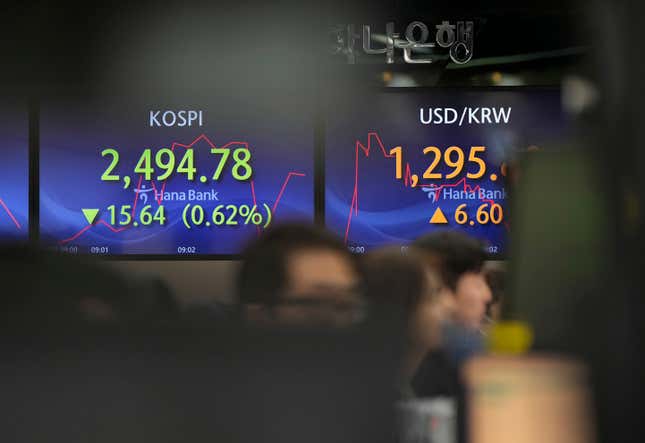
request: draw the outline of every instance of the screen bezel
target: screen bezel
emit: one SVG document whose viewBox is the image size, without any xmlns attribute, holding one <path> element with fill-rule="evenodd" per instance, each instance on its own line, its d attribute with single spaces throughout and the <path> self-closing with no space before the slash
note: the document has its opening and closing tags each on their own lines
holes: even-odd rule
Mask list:
<svg viewBox="0 0 645 443">
<path fill-rule="evenodd" d="M 16 245 L 31 244 L 34 238 L 33 232 L 34 226 L 32 214 L 33 205 L 31 181 L 32 173 L 32 148 L 31 144 L 32 136 L 32 101 L 27 97 L 7 96 L 6 99 L 7 108 L 16 111 L 16 116 L 23 122 L 19 124 L 27 131 L 25 132 L 19 132 L 26 138 L 26 145 L 17 145 L 17 150 L 22 151 L 21 155 L 26 155 L 27 162 L 26 166 L 27 190 L 27 210 L 26 223 L 21 225 L 21 229 L 26 228 L 17 235 L 12 235 L 2 236 L 2 240 L 3 244 L 10 244 Z M 25 122 L 26 126 L 22 126 Z"/>
<path fill-rule="evenodd" d="M 33 244 L 40 245 L 40 198 L 39 194 L 40 182 L 40 102 L 34 102 L 31 107 L 29 124 L 30 130 L 29 138 L 30 170 L 29 184 L 30 188 L 30 227 L 34 227 L 30 232 L 30 240 Z M 101 254 L 83 253 L 73 254 L 62 252 L 59 253 L 94 258 L 111 261 L 226 261 L 240 260 L 243 253 L 231 254 L 129 254 Z M 317 193 L 320 172 L 317 168 L 319 153 L 323 148 L 318 138 L 320 134 L 318 130 L 318 114 L 319 106 L 314 106 L 310 116 L 312 127 L 312 168 L 314 172 L 313 183 L 313 199 L 314 203 L 313 222 L 317 224 L 321 223 L 318 206 L 325 203 Z"/>
</svg>

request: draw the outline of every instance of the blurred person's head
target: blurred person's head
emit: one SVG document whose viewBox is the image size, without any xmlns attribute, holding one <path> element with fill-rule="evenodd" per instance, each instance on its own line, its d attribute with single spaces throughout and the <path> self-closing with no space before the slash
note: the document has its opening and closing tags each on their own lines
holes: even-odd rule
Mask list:
<svg viewBox="0 0 645 443">
<path fill-rule="evenodd" d="M 452 314 L 453 304 L 452 297 L 445 297 L 446 292 L 441 290 L 440 280 L 436 273 L 426 264 L 422 255 L 413 250 L 402 253 L 400 249 L 392 247 L 370 252 L 364 257 L 363 266 L 365 278 L 365 293 L 372 303 L 378 304 L 385 309 L 393 309 L 402 313 L 407 329 L 407 338 L 411 346 L 427 350 L 437 346 L 440 340 L 440 328 L 445 319 Z"/>
<path fill-rule="evenodd" d="M 427 263 L 439 273 L 444 289 L 451 293 L 455 301 L 454 320 L 460 325 L 469 329 L 479 329 L 483 324 L 486 317 L 487 308 L 492 299 L 492 295 L 482 270 L 486 257 L 483 246 L 478 240 L 456 231 L 439 231 L 421 237 L 414 242 L 414 247 L 421 251 L 426 258 Z"/>
<path fill-rule="evenodd" d="M 48 330 L 58 331 L 81 324 L 97 324 L 132 321 L 139 314 L 131 308 L 133 295 L 130 291 L 122 275 L 96 260 L 42 250 L 28 245 L 21 244 L 15 245 L 7 244 L 0 246 L 0 274 L 5 292 L 0 313 L 2 327 L 16 330 L 37 332 Z"/>
<path fill-rule="evenodd" d="M 492 268 L 484 270 L 487 283 L 492 293 L 492 298 L 487 310 L 487 314 L 492 321 L 499 321 L 501 313 L 501 308 L 505 293 L 506 280 L 506 273 L 504 269 L 500 268 Z"/>
<path fill-rule="evenodd" d="M 240 304 L 244 305 L 246 318 L 257 324 L 293 326 L 345 326 L 353 323 L 361 307 L 360 276 L 356 260 L 339 239 L 327 231 L 314 225 L 290 224 L 270 229 L 248 247 L 243 254 L 243 260 L 237 280 L 237 290 Z"/>
</svg>

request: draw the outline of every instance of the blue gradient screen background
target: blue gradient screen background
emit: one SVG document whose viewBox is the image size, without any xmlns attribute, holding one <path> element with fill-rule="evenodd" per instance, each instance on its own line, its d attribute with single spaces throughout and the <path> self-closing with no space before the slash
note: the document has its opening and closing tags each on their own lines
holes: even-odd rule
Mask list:
<svg viewBox="0 0 645 443">
<path fill-rule="evenodd" d="M 90 253 L 100 247 L 99 253 L 115 254 L 174 255 L 181 253 L 204 254 L 238 254 L 247 242 L 259 234 L 260 229 L 252 225 L 186 228 L 182 221 L 182 211 L 188 201 L 163 201 L 167 219 L 165 226 L 131 227 L 120 232 L 113 232 L 104 224 L 96 223 L 89 228 L 81 208 L 100 208 L 98 219 L 109 220 L 108 205 L 134 205 L 139 176 L 133 172 L 144 148 L 151 148 L 153 153 L 176 142 L 188 145 L 203 134 L 218 147 L 233 141 L 248 142 L 252 155 L 253 183 L 258 206 L 266 203 L 272 207 L 285 181 L 289 178 L 273 217 L 272 224 L 294 220 L 312 221 L 314 216 L 313 130 L 310 113 L 280 112 L 273 107 L 265 109 L 240 103 L 218 101 L 206 104 L 192 103 L 181 106 L 138 105 L 125 102 L 59 103 L 42 104 L 40 118 L 40 236 L 48 244 L 71 252 Z M 210 145 L 203 139 L 194 144 L 196 179 L 190 183 L 184 174 L 175 173 L 167 180 L 165 191 L 216 191 L 219 201 L 190 201 L 202 205 L 207 214 L 219 204 L 253 204 L 250 180 L 240 182 L 233 179 L 230 170 L 234 163 L 231 155 L 222 177 L 217 183 L 210 180 L 221 157 L 210 153 Z M 203 110 L 203 127 L 149 127 L 149 110 L 188 109 Z M 109 157 L 102 158 L 101 151 L 106 148 L 116 148 L 120 154 L 120 161 L 113 174 L 132 176 L 132 183 L 127 190 L 122 182 L 105 182 L 100 179 L 109 164 Z M 153 214 L 158 206 L 152 197 L 146 200 L 140 192 L 136 213 L 147 204 L 152 204 Z M 177 165 L 185 149 L 176 147 Z M 206 175 L 210 181 L 204 184 L 199 181 L 200 175 Z M 143 179 L 142 187 L 151 188 L 153 184 Z M 304 175 L 289 176 L 293 172 Z"/>
<path fill-rule="evenodd" d="M 0 105 L 0 239 L 6 241 L 24 241 L 28 239 L 29 231 L 29 175 L 28 112 L 26 104 L 16 103 Z"/>
<path fill-rule="evenodd" d="M 512 157 L 514 152 L 526 150 L 531 145 L 544 146 L 562 139 L 568 126 L 566 117 L 562 110 L 560 92 L 556 89 L 536 90 L 520 89 L 515 91 L 410 89 L 367 94 L 348 98 L 331 99 L 327 106 L 325 168 L 325 217 L 327 226 L 345 239 L 349 248 L 361 252 L 383 245 L 405 245 L 420 236 L 438 229 L 459 229 L 483 241 L 491 254 L 502 258 L 507 250 L 507 235 L 511 228 L 506 207 L 503 224 L 458 225 L 455 221 L 455 209 L 466 202 L 469 219 L 475 219 L 478 205 L 484 203 L 478 198 L 472 199 L 444 198 L 443 190 L 450 189 L 471 191 L 478 186 L 488 191 L 500 191 L 506 187 L 500 170 L 503 162 Z M 429 181 L 421 178 L 433 156 L 423 156 L 423 148 L 436 145 L 442 152 L 453 144 L 464 149 L 467 161 L 470 146 L 485 146 L 486 175 L 478 180 L 465 179 L 465 172 L 476 172 L 477 166 L 467 162 L 462 173 L 454 179 Z M 459 111 L 465 107 L 512 107 L 509 124 L 464 125 L 458 127 L 458 122 L 450 125 L 422 124 L 419 117 L 419 108 L 452 107 Z M 441 187 L 435 202 L 427 187 L 406 187 L 403 180 L 395 179 L 395 159 L 385 157 L 378 140 L 383 142 L 385 152 L 402 145 L 405 161 L 411 165 L 411 173 L 419 175 L 419 183 Z M 430 219 L 437 207 L 441 207 L 450 224 L 429 224 Z M 442 160 L 434 172 L 448 173 L 452 171 Z M 357 190 L 357 211 L 352 211 L 355 183 Z M 495 181 L 489 179 L 493 172 L 500 178 Z M 369 157 L 357 143 L 370 150 Z M 494 201 L 503 205 L 505 198 Z M 358 157 L 358 180 L 355 172 Z"/>
</svg>

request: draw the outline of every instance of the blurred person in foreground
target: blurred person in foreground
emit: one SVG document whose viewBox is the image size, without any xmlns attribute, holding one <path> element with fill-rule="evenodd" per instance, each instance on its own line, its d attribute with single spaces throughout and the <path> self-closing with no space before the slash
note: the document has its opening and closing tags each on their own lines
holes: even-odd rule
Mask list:
<svg viewBox="0 0 645 443">
<path fill-rule="evenodd" d="M 59 332 L 81 326 L 115 324 L 129 325 L 170 323 L 178 319 L 178 309 L 173 295 L 162 280 L 145 277 L 135 277 L 123 274 L 94 258 L 62 254 L 22 244 L 1 244 L 0 249 L 0 274 L 5 292 L 2 303 L 0 324 L 4 329 L 26 331 L 50 331 Z"/>
<path fill-rule="evenodd" d="M 454 321 L 464 328 L 472 330 L 482 330 L 486 324 L 486 315 L 488 306 L 494 300 L 483 269 L 486 258 L 483 246 L 478 240 L 457 231 L 439 231 L 419 238 L 414 242 L 413 246 L 424 255 L 428 264 L 439 273 L 444 289 L 453 295 L 455 304 Z"/>
<path fill-rule="evenodd" d="M 237 293 L 239 302 L 242 306 L 242 314 L 247 322 L 253 325 L 267 327 L 341 327 L 350 326 L 362 320 L 363 305 L 360 273 L 356 259 L 347 249 L 340 239 L 320 227 L 303 224 L 286 224 L 269 230 L 244 250 L 242 265 L 237 277 Z"/>
<path fill-rule="evenodd" d="M 505 289 L 506 271 L 502 268 L 491 268 L 493 267 L 485 269 L 485 277 L 492 294 L 492 299 L 487 310 L 487 316 L 492 323 L 498 322 L 501 317 L 501 310 L 506 288 Z"/>
<path fill-rule="evenodd" d="M 117 272 L 102 265 L 95 260 L 45 251 L 28 245 L 5 244 L 0 247 L 0 274 L 5 292 L 2 302 L 1 317 L 2 327 L 14 330 L 45 331 L 58 331 L 72 327 L 80 323 L 99 323 L 123 321 L 134 317 L 132 297 L 125 278 Z"/>
<path fill-rule="evenodd" d="M 418 396 L 427 397 L 443 396 L 456 397 L 460 391 L 458 372 L 463 363 L 471 357 L 483 352 L 484 348 L 483 336 L 487 322 L 487 311 L 492 299 L 492 294 L 483 272 L 483 267 L 486 257 L 483 246 L 479 241 L 464 234 L 454 231 L 438 231 L 422 237 L 414 242 L 413 248 L 423 255 L 425 263 L 437 272 L 440 277 L 442 287 L 440 291 L 451 298 L 454 304 L 452 315 L 441 324 L 441 346 L 430 351 L 422 361 L 412 380 L 413 389 Z"/>
<path fill-rule="evenodd" d="M 141 280 L 132 281 L 105 264 L 86 257 L 63 255 L 26 247 L 0 247 L 0 273 L 4 289 L 0 314 L 0 349 L 6 362 L 0 366 L 2 393 L 0 397 L 0 436 L 15 443 L 50 442 L 82 443 L 180 442 L 220 441 L 235 443 L 267 442 L 350 443 L 389 443 L 392 432 L 391 396 L 387 389 L 395 361 L 384 352 L 385 343 L 353 329 L 310 331 L 241 329 L 215 322 L 195 328 L 191 318 L 181 318 L 174 322 L 153 322 L 153 317 L 167 318 L 173 304 L 158 302 L 159 284 Z M 145 300 L 131 300 L 140 295 Z"/>
<path fill-rule="evenodd" d="M 423 256 L 412 249 L 405 254 L 398 248 L 391 247 L 371 252 L 364 257 L 363 268 L 365 275 L 365 293 L 375 310 L 397 317 L 404 330 L 404 352 L 398 385 L 401 398 L 413 398 L 415 394 L 410 383 L 421 362 L 430 350 L 439 348 L 441 340 L 441 325 L 453 314 L 454 302 L 451 296 L 441 289 L 440 281 L 436 273 L 424 263 Z"/>
</svg>

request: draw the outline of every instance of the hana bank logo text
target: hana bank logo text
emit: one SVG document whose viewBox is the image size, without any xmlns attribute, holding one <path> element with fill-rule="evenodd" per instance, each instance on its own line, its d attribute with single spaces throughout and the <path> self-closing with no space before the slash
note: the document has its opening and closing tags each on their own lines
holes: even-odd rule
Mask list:
<svg viewBox="0 0 645 443">
<path fill-rule="evenodd" d="M 446 20 L 434 27 L 434 37 L 430 39 L 430 27 L 421 21 L 412 21 L 405 29 L 403 36 L 395 30 L 395 22 L 388 22 L 385 27 L 385 33 L 377 33 L 373 31 L 370 25 L 362 25 L 362 35 L 358 34 L 355 24 L 339 25 L 330 30 L 332 47 L 331 52 L 335 55 L 345 55 L 349 64 L 354 64 L 365 59 L 356 48 L 356 42 L 362 39 L 362 52 L 367 55 L 385 55 L 385 63 L 392 64 L 396 62 L 395 55 L 396 48 L 402 50 L 404 63 L 413 64 L 424 64 L 431 63 L 440 55 L 434 51 L 436 47 L 448 49 L 448 55 L 451 61 L 457 64 L 464 64 L 472 59 L 474 44 L 474 21 L 457 21 L 455 25 Z"/>
</svg>

